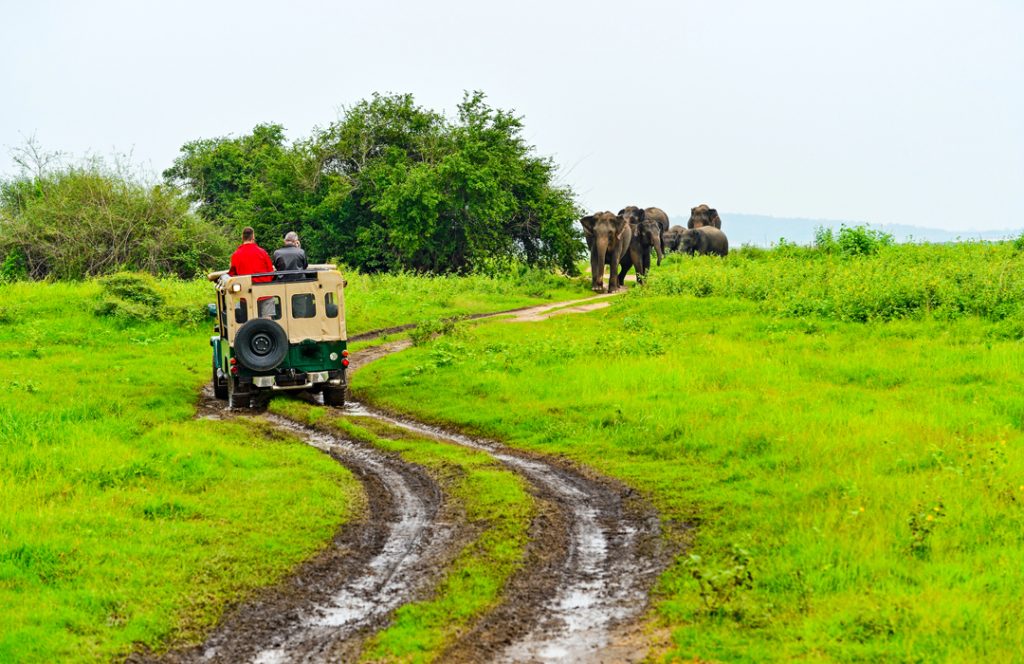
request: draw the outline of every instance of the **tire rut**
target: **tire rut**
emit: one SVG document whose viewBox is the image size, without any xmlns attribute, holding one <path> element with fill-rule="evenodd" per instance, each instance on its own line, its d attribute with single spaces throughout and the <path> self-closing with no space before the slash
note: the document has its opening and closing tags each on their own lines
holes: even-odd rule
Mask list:
<svg viewBox="0 0 1024 664">
<path fill-rule="evenodd" d="M 341 412 L 375 419 L 441 441 L 483 451 L 529 481 L 535 496 L 555 510 L 541 512 L 530 531 L 531 545 L 523 568 L 510 580 L 501 603 L 446 653 L 445 659 L 459 661 L 532 662 L 601 661 L 636 661 L 646 653 L 632 645 L 621 645 L 630 623 L 634 623 L 646 607 L 649 589 L 668 562 L 658 516 L 631 488 L 549 458 L 513 449 L 497 442 L 467 435 L 353 402 Z M 482 318 L 514 313 L 509 322 L 540 321 L 554 310 L 573 305 L 572 313 L 590 311 L 597 297 L 478 317 Z M 353 356 L 352 370 L 411 346 L 409 340 L 399 340 L 362 350 Z M 544 547 L 561 544 L 557 552 Z"/>
<path fill-rule="evenodd" d="M 428 593 L 437 577 L 461 547 L 455 521 L 436 482 L 423 469 L 394 455 L 267 413 L 262 417 L 277 430 L 294 435 L 348 467 L 363 484 L 369 504 L 362 517 L 343 525 L 327 549 L 303 565 L 284 582 L 261 592 L 229 613 L 203 645 L 170 652 L 157 658 L 137 652 L 128 661 L 197 662 L 248 662 L 259 663 L 345 661 L 356 659 L 363 639 L 386 625 L 393 610 Z M 204 400 L 200 411 L 206 418 L 229 415 L 219 402 Z"/>
<path fill-rule="evenodd" d="M 554 533 L 535 533 L 542 542 L 564 542 L 566 549 L 559 555 L 549 556 L 540 567 L 525 565 L 508 586 L 502 606 L 484 619 L 447 654 L 453 660 L 471 661 L 520 662 L 622 661 L 634 658 L 617 647 L 618 628 L 636 619 L 646 609 L 648 590 L 666 563 L 657 513 L 641 502 L 633 490 L 607 479 L 595 477 L 561 463 L 513 449 L 496 442 L 470 436 L 387 413 L 353 402 L 342 413 L 372 418 L 431 438 L 484 452 L 525 478 L 539 495 L 554 505 L 559 515 L 544 515 L 536 526 L 541 530 L 562 530 Z"/>
</svg>

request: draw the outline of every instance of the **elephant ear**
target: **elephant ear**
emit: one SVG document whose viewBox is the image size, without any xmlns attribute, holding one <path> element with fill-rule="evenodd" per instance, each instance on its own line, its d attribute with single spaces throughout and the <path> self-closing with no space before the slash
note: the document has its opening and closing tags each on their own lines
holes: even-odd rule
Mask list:
<svg viewBox="0 0 1024 664">
<path fill-rule="evenodd" d="M 594 228 L 596 221 L 596 217 L 593 215 L 589 215 L 582 218 L 580 222 L 583 227 L 584 231 L 587 236 L 593 236 L 594 232 Z"/>
<path fill-rule="evenodd" d="M 718 213 L 716 209 L 712 208 L 708 209 L 709 218 L 711 219 L 712 223 L 716 228 L 720 228 L 721 224 L 721 220 Z"/>
<path fill-rule="evenodd" d="M 639 208 L 638 211 L 638 215 L 639 221 L 644 221 L 646 218 L 646 210 L 643 208 Z"/>
<path fill-rule="evenodd" d="M 623 208 L 618 211 L 617 215 L 620 216 L 624 215 L 625 211 L 625 208 Z"/>
<path fill-rule="evenodd" d="M 615 230 L 617 239 L 621 237 L 626 226 L 628 225 L 626 219 L 621 215 L 617 215 L 614 219 Z"/>
</svg>

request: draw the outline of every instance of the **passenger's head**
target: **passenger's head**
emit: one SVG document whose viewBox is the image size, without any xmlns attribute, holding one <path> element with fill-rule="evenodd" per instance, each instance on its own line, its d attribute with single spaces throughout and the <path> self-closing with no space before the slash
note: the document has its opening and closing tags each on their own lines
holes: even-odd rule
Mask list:
<svg viewBox="0 0 1024 664">
<path fill-rule="evenodd" d="M 300 246 L 299 238 L 296 232 L 290 230 L 284 237 L 284 243 L 289 246 Z"/>
<path fill-rule="evenodd" d="M 245 227 L 242 232 L 242 239 L 243 243 L 249 243 L 255 241 L 254 234 L 254 229 L 251 227 Z"/>
</svg>

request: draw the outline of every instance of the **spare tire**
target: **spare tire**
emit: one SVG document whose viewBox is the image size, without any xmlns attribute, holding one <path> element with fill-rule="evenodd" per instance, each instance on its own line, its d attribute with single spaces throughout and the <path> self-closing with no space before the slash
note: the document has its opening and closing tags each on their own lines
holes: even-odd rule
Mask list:
<svg viewBox="0 0 1024 664">
<path fill-rule="evenodd" d="M 270 319 L 254 318 L 243 324 L 236 334 L 234 345 L 235 356 L 243 366 L 255 371 L 266 371 L 277 367 L 284 359 L 288 351 L 288 340 L 286 332 L 279 324 Z"/>
</svg>

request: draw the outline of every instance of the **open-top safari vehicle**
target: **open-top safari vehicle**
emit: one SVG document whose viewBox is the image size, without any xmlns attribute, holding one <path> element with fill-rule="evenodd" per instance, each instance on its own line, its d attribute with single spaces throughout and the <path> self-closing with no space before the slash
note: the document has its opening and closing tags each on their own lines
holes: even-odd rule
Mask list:
<svg viewBox="0 0 1024 664">
<path fill-rule="evenodd" d="M 217 398 L 226 399 L 231 409 L 263 403 L 277 390 L 322 392 L 325 405 L 344 405 L 346 385 L 345 370 L 348 365 L 344 300 L 344 278 L 332 265 L 316 265 L 304 270 L 282 271 L 235 276 L 222 272 L 210 273 L 207 278 L 216 283 L 216 335 L 211 337 L 213 389 Z"/>
</svg>

